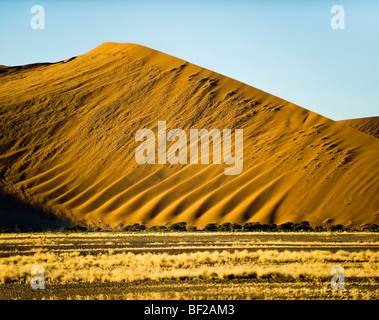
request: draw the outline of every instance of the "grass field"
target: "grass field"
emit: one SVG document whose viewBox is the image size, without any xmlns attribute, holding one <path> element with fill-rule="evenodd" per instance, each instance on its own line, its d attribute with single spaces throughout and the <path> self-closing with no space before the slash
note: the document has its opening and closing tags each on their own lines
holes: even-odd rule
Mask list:
<svg viewBox="0 0 379 320">
<path fill-rule="evenodd" d="M 334 233 L 329 232 L 311 233 L 238 232 L 210 233 L 201 232 L 151 233 L 92 232 L 88 233 L 11 233 L 0 235 L 0 299 L 366 299 L 379 299 L 379 233 L 346 232 Z M 36 265 L 43 266 L 45 273 L 45 289 L 32 290 L 31 285 L 31 268 Z M 345 274 L 345 289 L 331 289 L 331 279 L 337 273 L 330 273 L 334 265 L 343 266 Z"/>
</svg>

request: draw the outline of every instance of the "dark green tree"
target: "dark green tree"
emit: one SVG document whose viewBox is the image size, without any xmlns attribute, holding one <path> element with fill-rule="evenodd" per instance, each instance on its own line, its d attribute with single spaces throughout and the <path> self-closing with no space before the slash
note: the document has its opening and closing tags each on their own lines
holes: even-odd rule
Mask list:
<svg viewBox="0 0 379 320">
<path fill-rule="evenodd" d="M 278 227 L 278 230 L 283 231 L 293 231 L 293 225 L 295 225 L 291 222 L 287 222 L 282 224 L 281 223 Z"/>
<path fill-rule="evenodd" d="M 258 222 L 249 222 L 244 224 L 243 229 L 245 231 L 258 231 L 262 230 L 262 225 Z"/>
<path fill-rule="evenodd" d="M 231 223 L 227 222 L 225 223 L 224 223 L 218 227 L 218 230 L 221 231 L 230 231 L 231 229 Z"/>
<path fill-rule="evenodd" d="M 310 227 L 310 223 L 307 221 L 300 221 L 302 222 L 293 225 L 293 230 L 296 231 L 310 231 L 313 229 Z"/>
<path fill-rule="evenodd" d="M 343 231 L 343 227 L 344 228 L 342 224 L 335 224 L 337 225 L 332 225 L 329 230 L 332 231 Z"/>
<path fill-rule="evenodd" d="M 213 223 L 210 223 L 208 224 L 204 227 L 205 232 L 206 231 L 217 231 L 218 229 L 217 225 Z"/>
<path fill-rule="evenodd" d="M 180 223 L 175 223 L 171 225 L 170 225 L 168 229 L 171 231 L 186 231 L 186 222 L 178 222 Z"/>
<path fill-rule="evenodd" d="M 237 223 L 233 223 L 231 226 L 231 230 L 234 231 L 241 230 L 242 228 L 242 226 L 241 225 Z"/>
</svg>

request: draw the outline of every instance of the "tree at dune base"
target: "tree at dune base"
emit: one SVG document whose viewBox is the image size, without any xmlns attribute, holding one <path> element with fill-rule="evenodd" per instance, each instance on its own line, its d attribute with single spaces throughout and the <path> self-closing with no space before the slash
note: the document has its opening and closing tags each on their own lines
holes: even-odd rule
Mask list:
<svg viewBox="0 0 379 320">
<path fill-rule="evenodd" d="M 77 232 L 130 232 L 134 233 L 147 232 L 145 233 L 154 232 L 379 232 L 379 226 L 376 224 L 364 224 L 357 228 L 352 228 L 346 227 L 341 224 L 337 224 L 326 227 L 317 224 L 313 229 L 308 221 L 302 221 L 298 223 L 287 222 L 282 224 L 262 224 L 258 222 L 248 222 L 242 225 L 237 223 L 226 222 L 219 225 L 215 223 L 209 223 L 202 229 L 200 229 L 195 226 L 189 225 L 185 222 L 180 222 L 167 225 L 158 225 L 147 227 L 143 224 L 136 223 L 131 225 L 127 225 L 116 229 L 112 228 L 92 228 L 81 225 L 66 226 L 55 230 L 47 229 L 43 232 L 62 232 L 66 233 Z M 5 226 L 0 227 L 0 233 L 27 233 L 34 232 L 34 230 L 18 224 L 13 227 Z"/>
</svg>

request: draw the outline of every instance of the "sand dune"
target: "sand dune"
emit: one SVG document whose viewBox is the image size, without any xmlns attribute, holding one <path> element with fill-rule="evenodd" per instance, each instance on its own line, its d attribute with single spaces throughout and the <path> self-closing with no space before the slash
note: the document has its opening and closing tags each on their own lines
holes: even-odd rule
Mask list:
<svg viewBox="0 0 379 320">
<path fill-rule="evenodd" d="M 120 224 L 144 223 L 150 226 L 183 221 L 201 227 L 208 223 L 236 222 L 241 223 L 252 221 L 280 223 L 307 220 L 313 223 L 359 225 L 363 223 L 379 223 L 379 140 L 366 134 L 235 80 L 149 48 L 133 44 L 105 43 L 86 54 L 54 64 L 41 64 L 30 67 L 1 67 L 0 90 L 1 133 L 0 138 L 0 184 L 3 191 L 27 203 L 50 209 L 58 216 L 62 214 L 72 221 L 101 226 L 107 225 L 114 227 Z M 180 128 L 187 132 L 192 128 L 244 129 L 244 158 L 242 174 L 232 176 L 224 175 L 224 164 L 172 164 L 138 165 L 133 154 L 140 143 L 134 140 L 138 129 L 149 128 L 156 132 L 159 120 L 167 121 L 167 129 Z"/>
<path fill-rule="evenodd" d="M 363 118 L 344 120 L 338 121 L 341 123 L 349 126 L 355 129 L 360 131 L 374 136 L 379 139 L 379 117 L 366 117 L 368 118 Z"/>
</svg>

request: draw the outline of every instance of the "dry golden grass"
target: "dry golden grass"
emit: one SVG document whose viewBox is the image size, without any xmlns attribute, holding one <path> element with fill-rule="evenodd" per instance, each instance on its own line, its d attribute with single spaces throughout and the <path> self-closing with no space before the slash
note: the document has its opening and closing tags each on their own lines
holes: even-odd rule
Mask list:
<svg viewBox="0 0 379 320">
<path fill-rule="evenodd" d="M 0 259 L 0 283 L 16 282 L 21 283 L 29 282 L 30 276 L 30 270 L 33 265 L 42 265 L 45 269 L 48 283 L 96 282 L 115 282 L 145 280 L 180 279 L 195 278 L 201 279 L 264 278 L 300 279 L 321 280 L 330 277 L 331 267 L 336 264 L 346 265 L 346 277 L 379 277 L 379 253 L 369 250 L 358 252 L 349 252 L 341 250 L 335 253 L 324 251 L 295 251 L 259 250 L 252 253 L 246 250 L 230 252 L 226 251 L 207 251 L 177 254 L 159 253 L 114 253 L 113 249 L 106 253 L 101 253 L 97 255 L 82 255 L 77 251 L 58 253 L 41 250 L 30 256 L 18 255 Z"/>
<path fill-rule="evenodd" d="M 15 288 L 16 292 L 10 297 L 22 299 L 23 295 L 16 293 L 21 288 L 30 288 L 30 271 L 33 265 L 41 265 L 45 270 L 45 282 L 47 289 L 38 293 L 40 298 L 49 299 L 260 299 L 378 299 L 379 257 L 377 235 L 359 234 L 322 236 L 309 234 L 294 235 L 232 234 L 235 246 L 248 240 L 251 245 L 256 245 L 256 249 L 235 249 L 231 245 L 228 250 L 217 250 L 211 245 L 221 245 L 225 242 L 229 242 L 227 235 L 213 234 L 187 233 L 178 239 L 178 234 L 158 234 L 142 235 L 114 233 L 100 234 L 9 234 L 0 236 L 0 288 Z M 346 290 L 334 290 L 330 289 L 331 267 L 338 264 L 345 268 Z M 265 244 L 274 246 L 279 243 L 292 244 L 289 249 L 260 249 L 259 245 L 266 237 L 270 237 Z M 118 248 L 118 243 L 126 243 L 125 247 L 136 245 L 140 245 L 138 253 Z M 338 250 L 327 249 L 328 245 L 340 244 L 346 244 Z M 309 243 L 324 249 L 311 250 L 305 245 Z M 155 251 L 157 246 L 165 248 L 166 252 Z M 35 298 L 37 293 L 32 291 L 27 298 Z M 182 248 L 191 248 L 189 252 L 181 252 Z M 195 242 L 198 246 L 198 251 L 192 247 Z M 146 243 L 154 244 L 146 250 Z M 102 247 L 92 247 L 100 242 Z M 352 241 L 346 241 L 347 237 L 351 237 Z M 66 289 L 65 284 L 74 289 Z M 149 241 L 141 242 L 141 238 Z M 11 250 L 5 248 L 12 245 Z M 367 246 L 371 249 L 361 249 Z"/>
</svg>

